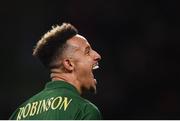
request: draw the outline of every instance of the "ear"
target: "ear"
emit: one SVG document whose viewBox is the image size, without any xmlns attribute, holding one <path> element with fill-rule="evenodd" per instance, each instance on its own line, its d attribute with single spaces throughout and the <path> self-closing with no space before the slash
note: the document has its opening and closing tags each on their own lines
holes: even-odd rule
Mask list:
<svg viewBox="0 0 180 121">
<path fill-rule="evenodd" d="M 74 70 L 74 63 L 69 59 L 64 59 L 63 62 L 64 69 L 71 72 L 72 71 Z"/>
</svg>

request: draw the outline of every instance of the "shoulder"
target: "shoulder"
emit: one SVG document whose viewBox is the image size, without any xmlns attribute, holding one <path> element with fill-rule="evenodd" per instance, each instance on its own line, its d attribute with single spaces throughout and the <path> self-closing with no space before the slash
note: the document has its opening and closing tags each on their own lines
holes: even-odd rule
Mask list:
<svg viewBox="0 0 180 121">
<path fill-rule="evenodd" d="M 98 107 L 94 105 L 94 104 L 87 100 L 85 100 L 84 104 L 82 106 L 82 114 L 81 119 L 84 120 L 84 119 L 89 120 L 98 120 L 102 119 L 101 113 L 100 112 L 98 108 L 96 108 Z"/>
</svg>

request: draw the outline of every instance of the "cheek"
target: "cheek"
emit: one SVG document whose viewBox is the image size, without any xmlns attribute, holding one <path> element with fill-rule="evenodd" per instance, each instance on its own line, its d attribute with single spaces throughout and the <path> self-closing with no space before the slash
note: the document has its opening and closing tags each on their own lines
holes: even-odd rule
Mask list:
<svg viewBox="0 0 180 121">
<path fill-rule="evenodd" d="M 83 74 L 89 74 L 89 73 L 91 70 L 90 64 L 86 63 L 80 63 L 77 68 L 77 71 L 81 72 Z"/>
<path fill-rule="evenodd" d="M 83 58 L 78 62 L 78 65 L 77 63 L 78 68 L 85 69 L 90 69 L 92 64 L 90 63 L 92 63 L 89 59 Z"/>
<path fill-rule="evenodd" d="M 91 76 L 92 68 L 91 64 L 87 61 L 82 61 L 84 62 L 80 62 L 76 65 L 76 69 L 77 75 L 80 77 L 78 78 L 83 78 L 83 79 Z"/>
</svg>

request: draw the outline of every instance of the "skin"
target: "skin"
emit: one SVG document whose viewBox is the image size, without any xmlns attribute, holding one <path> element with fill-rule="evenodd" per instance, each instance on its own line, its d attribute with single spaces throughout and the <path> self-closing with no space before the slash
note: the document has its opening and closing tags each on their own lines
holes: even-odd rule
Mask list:
<svg viewBox="0 0 180 121">
<path fill-rule="evenodd" d="M 101 58 L 101 56 L 94 50 L 91 47 L 87 40 L 82 36 L 78 34 L 66 41 L 66 44 L 68 44 L 68 47 L 63 54 L 62 58 L 61 59 L 60 57 L 58 61 L 62 63 L 60 68 L 51 69 L 51 75 L 52 81 L 57 80 L 63 80 L 73 85 L 79 92 L 81 95 L 84 91 L 91 90 L 96 91 L 96 81 L 92 72 L 93 68 L 93 65 L 97 63 Z"/>
</svg>

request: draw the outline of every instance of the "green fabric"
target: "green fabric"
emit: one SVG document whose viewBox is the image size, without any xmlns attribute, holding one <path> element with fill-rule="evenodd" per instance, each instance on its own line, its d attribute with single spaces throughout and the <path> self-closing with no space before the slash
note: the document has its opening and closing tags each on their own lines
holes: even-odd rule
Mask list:
<svg viewBox="0 0 180 121">
<path fill-rule="evenodd" d="M 43 90 L 39 93 L 28 100 L 24 103 L 14 112 L 10 118 L 10 120 L 27 120 L 25 119 L 31 120 L 35 119 L 44 120 L 90 120 L 97 120 L 102 119 L 100 112 L 96 106 L 87 100 L 82 98 L 79 94 L 75 87 L 70 84 L 63 81 L 52 81 L 47 83 L 44 90 Z"/>
</svg>

